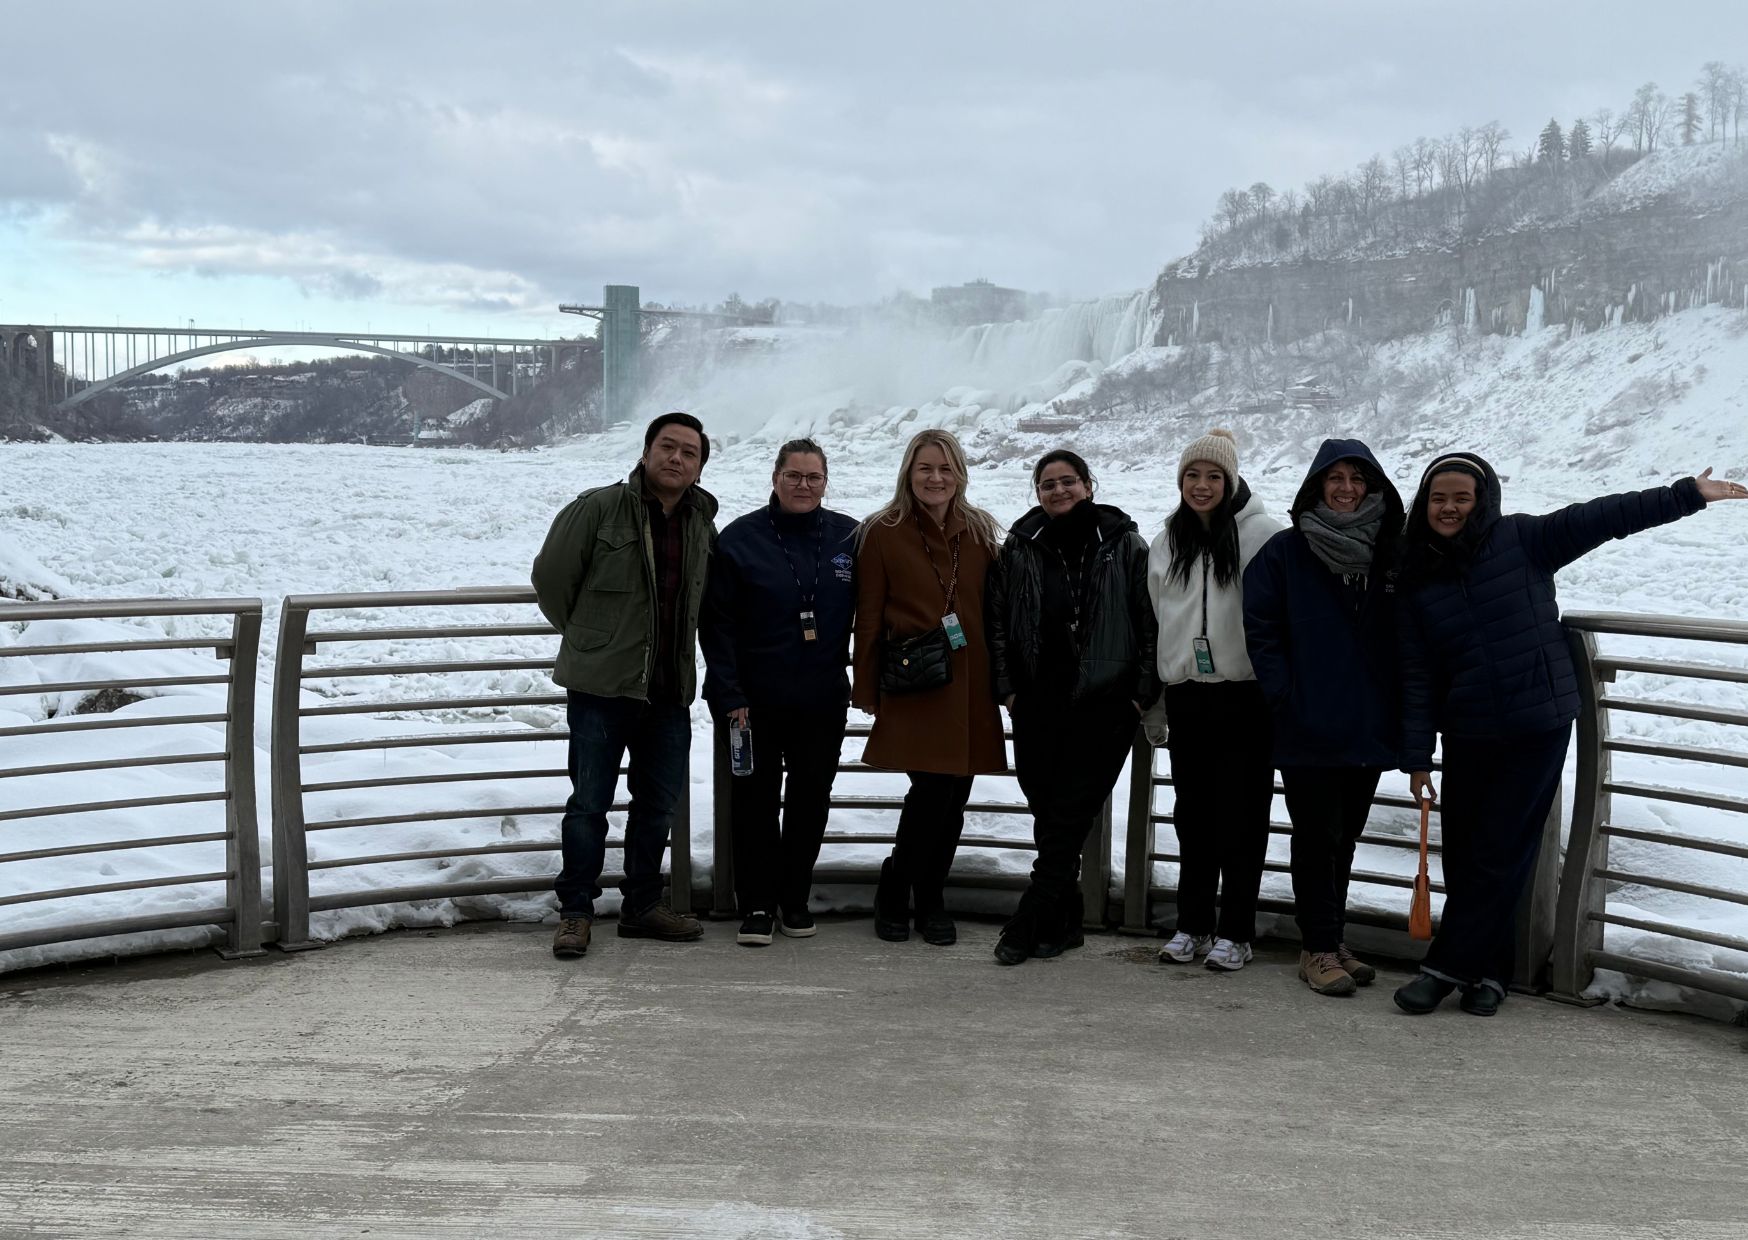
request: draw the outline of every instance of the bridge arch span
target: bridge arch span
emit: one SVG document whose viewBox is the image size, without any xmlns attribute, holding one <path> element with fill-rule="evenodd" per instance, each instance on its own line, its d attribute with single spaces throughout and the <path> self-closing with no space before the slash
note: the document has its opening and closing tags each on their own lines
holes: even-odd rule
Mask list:
<svg viewBox="0 0 1748 1240">
<path fill-rule="evenodd" d="M 408 352 L 346 338 L 311 336 L 299 334 L 246 338 L 207 345 L 152 359 L 92 384 L 60 402 L 58 408 L 64 410 L 73 408 L 130 379 L 191 359 L 229 351 L 255 350 L 267 347 L 315 347 L 369 353 L 405 361 L 460 380 L 484 394 L 498 400 L 508 399 L 511 395 L 455 367 Z"/>
</svg>

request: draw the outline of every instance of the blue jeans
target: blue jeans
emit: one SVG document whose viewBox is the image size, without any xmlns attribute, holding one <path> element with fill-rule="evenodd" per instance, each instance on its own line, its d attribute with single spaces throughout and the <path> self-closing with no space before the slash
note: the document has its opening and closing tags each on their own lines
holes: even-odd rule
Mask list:
<svg viewBox="0 0 1748 1240">
<path fill-rule="evenodd" d="M 569 768 L 574 787 L 562 820 L 562 869 L 555 882 L 562 917 L 593 916 L 593 901 L 603 893 L 599 881 L 604 862 L 610 810 L 616 788 L 620 763 L 629 750 L 629 807 L 624 849 L 624 879 L 620 885 L 626 913 L 639 914 L 660 902 L 663 882 L 660 867 L 680 798 L 688 794 L 686 780 L 691 721 L 686 707 L 676 704 L 654 704 L 630 698 L 608 698 L 568 690 Z"/>
</svg>

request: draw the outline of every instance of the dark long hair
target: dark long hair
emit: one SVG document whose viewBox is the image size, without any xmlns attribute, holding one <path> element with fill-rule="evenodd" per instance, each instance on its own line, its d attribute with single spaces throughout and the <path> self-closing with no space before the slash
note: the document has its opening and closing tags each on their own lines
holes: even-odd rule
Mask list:
<svg viewBox="0 0 1748 1240">
<path fill-rule="evenodd" d="M 1190 506 L 1181 502 L 1168 519 L 1167 525 L 1171 555 L 1170 576 L 1187 586 L 1192 568 L 1204 553 L 1210 554 L 1213 579 L 1222 587 L 1230 586 L 1239 576 L 1240 556 L 1235 517 L 1250 499 L 1249 487 L 1241 478 L 1228 479 L 1229 486 L 1206 526 Z"/>
</svg>

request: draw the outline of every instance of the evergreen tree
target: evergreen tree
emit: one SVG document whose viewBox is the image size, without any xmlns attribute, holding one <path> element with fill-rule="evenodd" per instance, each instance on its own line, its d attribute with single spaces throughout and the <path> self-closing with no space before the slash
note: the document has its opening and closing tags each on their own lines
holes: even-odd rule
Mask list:
<svg viewBox="0 0 1748 1240">
<path fill-rule="evenodd" d="M 1700 98 L 1697 93 L 1690 91 L 1683 95 L 1681 101 L 1681 114 L 1678 123 L 1678 128 L 1683 145 L 1693 145 L 1697 139 L 1702 125 Z"/>
<path fill-rule="evenodd" d="M 1537 158 L 1540 163 L 1557 164 L 1562 161 L 1566 153 L 1566 145 L 1563 131 L 1557 120 L 1551 119 L 1541 132 L 1537 145 Z"/>
<path fill-rule="evenodd" d="M 1592 150 L 1589 126 L 1583 118 L 1574 121 L 1569 131 L 1567 141 L 1567 154 L 1569 160 L 1576 161 L 1588 156 Z"/>
</svg>

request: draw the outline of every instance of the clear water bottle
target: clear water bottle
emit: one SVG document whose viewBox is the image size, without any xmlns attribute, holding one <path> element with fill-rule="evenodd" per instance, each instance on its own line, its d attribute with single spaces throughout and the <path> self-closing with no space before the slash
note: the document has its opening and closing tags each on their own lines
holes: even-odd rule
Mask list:
<svg viewBox="0 0 1748 1240">
<path fill-rule="evenodd" d="M 737 777 L 751 774 L 754 768 L 750 726 L 731 723 L 729 729 L 729 744 L 731 772 Z"/>
</svg>

